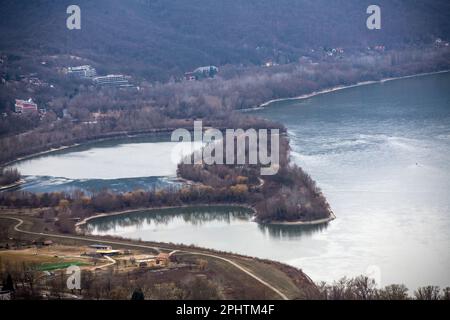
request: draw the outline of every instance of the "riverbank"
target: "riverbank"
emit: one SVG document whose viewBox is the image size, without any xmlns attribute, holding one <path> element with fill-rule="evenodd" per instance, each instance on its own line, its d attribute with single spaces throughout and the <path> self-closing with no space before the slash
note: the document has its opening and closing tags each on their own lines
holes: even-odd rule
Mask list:
<svg viewBox="0 0 450 320">
<path fill-rule="evenodd" d="M 342 85 L 329 88 L 309 93 L 294 97 L 273 99 L 265 102 L 253 108 L 241 109 L 240 112 L 248 112 L 260 110 L 270 106 L 272 104 L 277 102 L 288 101 L 303 100 L 311 98 L 317 96 L 334 92 L 347 89 L 375 84 L 385 83 L 386 82 L 405 79 L 425 76 L 450 72 L 450 70 L 443 70 L 441 71 L 429 72 L 410 75 L 404 76 L 385 78 L 378 80 L 365 81 L 356 83 L 356 84 L 344 86 Z"/>
<path fill-rule="evenodd" d="M 44 155 L 50 153 L 59 151 L 91 143 L 110 140 L 123 137 L 134 137 L 169 133 L 171 129 L 167 128 L 165 129 L 161 129 L 142 132 L 117 132 L 106 134 L 102 137 L 80 143 L 76 143 L 71 145 L 63 146 L 40 152 L 16 159 L 11 163 Z M 424 73 L 398 77 L 387 78 L 377 81 L 373 81 L 361 82 L 357 84 L 348 86 L 341 86 L 316 92 L 298 97 L 272 100 L 261 105 L 267 106 L 276 101 L 300 99 L 305 99 L 309 97 L 354 87 L 402 79 L 449 72 L 449 70 L 443 70 L 443 71 Z M 328 217 L 309 221 L 274 221 L 262 222 L 263 223 L 277 225 L 312 225 L 325 224 L 337 218 L 331 212 Z M 143 208 L 149 210 L 158 209 L 160 208 Z M 190 207 L 192 205 L 186 205 L 186 207 Z"/>
<path fill-rule="evenodd" d="M 15 188 L 19 186 L 24 183 L 26 182 L 22 179 L 20 179 L 20 180 L 8 185 L 0 186 L 0 192 L 5 191 L 10 189 Z"/>
<path fill-rule="evenodd" d="M 108 213 L 103 213 L 88 217 L 79 222 L 75 224 L 75 227 L 80 230 L 81 227 L 85 225 L 91 220 L 100 218 L 105 217 L 118 216 L 127 214 L 132 213 L 136 213 L 144 211 L 152 211 L 174 209 L 190 208 L 194 208 L 199 207 L 199 208 L 212 207 L 232 207 L 245 208 L 251 210 L 255 214 L 255 208 L 244 204 L 225 203 L 221 204 L 206 204 L 190 205 L 172 206 L 168 206 L 147 208 L 143 207 L 135 209 L 131 209 L 127 210 Z"/>
<path fill-rule="evenodd" d="M 264 223 L 267 224 L 277 226 L 277 225 L 282 226 L 303 226 L 301 225 L 308 226 L 319 225 L 326 224 L 336 219 L 336 218 L 335 214 L 331 211 L 330 212 L 330 217 L 328 218 L 319 219 L 315 220 L 307 221 L 291 221 L 293 222 L 287 221 L 273 221 L 275 222 Z"/>
<path fill-rule="evenodd" d="M 171 128 L 167 128 L 165 129 L 148 131 L 138 132 L 117 132 L 105 135 L 100 137 L 96 137 L 77 143 L 69 144 L 55 148 L 51 148 L 47 150 L 29 154 L 4 163 L 0 165 L 2 167 L 12 166 L 15 163 L 55 152 L 61 151 L 72 148 L 88 145 L 88 144 L 116 140 L 114 139 L 129 138 L 144 137 L 148 136 L 150 137 L 160 135 L 170 134 L 175 129 Z"/>
<path fill-rule="evenodd" d="M 97 137 L 90 138 L 84 141 L 79 142 L 49 149 L 19 157 L 13 160 L 0 164 L 0 167 L 5 167 L 10 166 L 17 162 L 30 159 L 51 153 L 61 151 L 79 146 L 85 145 L 98 142 L 107 141 L 128 137 L 133 138 L 143 136 L 149 136 L 163 134 L 168 134 L 177 128 L 164 128 L 160 129 L 147 130 L 140 132 L 133 132 L 131 131 L 107 133 Z M 358 82 L 356 84 L 344 86 L 337 86 L 294 97 L 272 99 L 263 103 L 256 107 L 236 110 L 240 112 L 250 112 L 260 110 L 265 108 L 276 102 L 302 100 L 325 94 L 347 89 L 363 86 L 391 81 L 437 74 L 446 73 L 450 72 L 450 70 L 443 70 L 441 71 L 431 72 L 415 74 L 404 76 L 385 78 L 378 80 Z"/>
<path fill-rule="evenodd" d="M 303 225 L 308 226 L 325 224 L 330 222 L 336 219 L 336 217 L 332 211 L 330 211 L 330 217 L 326 218 L 308 221 L 288 221 L 258 222 L 256 212 L 257 214 L 256 208 L 249 205 L 232 203 L 220 203 L 216 204 L 201 204 L 191 205 L 173 206 L 155 207 L 151 208 L 145 207 L 120 211 L 108 213 L 102 213 L 87 217 L 80 221 L 75 224 L 75 229 L 76 233 L 81 234 L 83 229 L 89 221 L 101 218 L 108 217 L 119 216 L 129 214 L 137 213 L 145 211 L 153 211 L 174 209 L 193 208 L 210 208 L 231 207 L 242 208 L 247 209 L 253 212 L 253 215 L 250 221 L 258 224 L 265 225 L 270 225 L 299 226 Z"/>
</svg>

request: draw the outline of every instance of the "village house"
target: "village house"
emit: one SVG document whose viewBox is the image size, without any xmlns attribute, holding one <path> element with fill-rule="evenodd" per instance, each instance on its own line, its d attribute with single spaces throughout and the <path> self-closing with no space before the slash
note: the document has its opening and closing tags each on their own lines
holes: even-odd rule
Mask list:
<svg viewBox="0 0 450 320">
<path fill-rule="evenodd" d="M 373 48 L 375 51 L 384 52 L 386 48 L 384 45 L 376 45 L 378 46 L 374 46 Z"/>
<path fill-rule="evenodd" d="M 23 113 L 29 113 L 38 112 L 38 107 L 36 103 L 35 104 L 31 98 L 27 100 L 23 100 L 17 99 L 15 101 L 15 112 L 18 113 L 22 114 Z"/>
<path fill-rule="evenodd" d="M 170 262 L 170 255 L 167 253 L 159 253 L 156 257 L 156 263 L 157 265 L 168 266 Z"/>
<path fill-rule="evenodd" d="M 219 72 L 219 68 L 215 66 L 203 66 L 205 67 L 200 67 L 191 72 L 186 72 L 184 75 L 184 79 L 187 81 L 191 81 L 198 80 L 204 78 L 212 78 Z"/>
<path fill-rule="evenodd" d="M 89 247 L 94 249 L 101 250 L 112 250 L 112 247 L 108 245 L 98 244 L 93 244 L 95 245 L 90 245 Z"/>
<path fill-rule="evenodd" d="M 435 47 L 447 47 L 449 46 L 449 42 L 445 41 L 441 40 L 443 39 L 437 38 L 435 41 Z"/>
<path fill-rule="evenodd" d="M 109 256 L 113 256 L 121 254 L 121 251 L 117 250 L 113 250 L 111 246 L 107 245 L 99 244 L 89 245 L 90 248 L 96 249 L 95 253 L 96 255 Z"/>
<path fill-rule="evenodd" d="M 51 240 L 34 240 L 32 243 L 37 246 L 49 246 L 53 245 L 53 241 Z"/>
<path fill-rule="evenodd" d="M 186 72 L 184 75 L 184 79 L 187 81 L 195 81 L 196 79 L 196 77 L 194 73 L 192 72 Z"/>
<path fill-rule="evenodd" d="M 154 258 L 149 258 L 145 259 L 141 259 L 136 261 L 139 267 L 143 268 L 150 267 L 156 267 L 157 265 L 156 259 Z"/>
<path fill-rule="evenodd" d="M 104 256 L 113 256 L 120 255 L 121 253 L 121 251 L 117 250 L 109 249 L 111 250 L 96 250 L 96 254 L 98 254 Z"/>
<path fill-rule="evenodd" d="M 3 290 L 5 291 L 0 291 L 0 300 L 11 300 L 12 298 L 12 291 Z"/>
<path fill-rule="evenodd" d="M 143 268 L 148 267 L 165 267 L 169 266 L 170 262 L 170 255 L 167 253 L 160 253 L 156 256 L 154 256 L 142 258 L 135 261 L 139 267 Z"/>
<path fill-rule="evenodd" d="M 204 74 L 208 76 L 213 76 L 219 72 L 219 68 L 215 66 L 203 66 L 205 67 L 200 67 L 194 70 L 194 73 L 200 74 Z"/>
</svg>

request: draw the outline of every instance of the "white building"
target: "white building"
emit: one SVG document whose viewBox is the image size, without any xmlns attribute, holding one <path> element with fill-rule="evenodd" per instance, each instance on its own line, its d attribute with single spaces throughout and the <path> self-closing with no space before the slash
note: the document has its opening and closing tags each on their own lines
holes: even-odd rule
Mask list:
<svg viewBox="0 0 450 320">
<path fill-rule="evenodd" d="M 101 76 L 93 78 L 93 83 L 97 85 L 103 86 L 124 87 L 128 87 L 132 86 L 129 83 L 128 79 L 123 75 L 109 75 L 105 76 Z"/>
<path fill-rule="evenodd" d="M 67 69 L 67 73 L 72 76 L 74 76 L 78 78 L 92 78 L 96 76 L 97 75 L 96 71 L 97 70 L 89 65 L 85 65 L 83 66 L 74 67 L 70 67 Z"/>
<path fill-rule="evenodd" d="M 211 74 L 215 74 L 219 72 L 219 68 L 215 66 L 203 66 L 205 67 L 200 67 L 194 70 L 194 73 Z"/>
</svg>

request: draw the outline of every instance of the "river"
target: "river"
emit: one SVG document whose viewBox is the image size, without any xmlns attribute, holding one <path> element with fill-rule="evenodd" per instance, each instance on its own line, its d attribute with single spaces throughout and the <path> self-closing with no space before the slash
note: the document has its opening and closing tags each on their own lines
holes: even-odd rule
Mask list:
<svg viewBox="0 0 450 320">
<path fill-rule="evenodd" d="M 292 160 L 311 174 L 323 191 L 337 217 L 335 221 L 320 227 L 276 226 L 264 226 L 251 222 L 248 210 L 229 207 L 160 210 L 90 220 L 88 227 L 93 234 L 110 234 L 146 240 L 191 244 L 278 260 L 301 268 L 315 280 L 333 281 L 343 276 L 352 276 L 368 273 L 376 278 L 382 285 L 404 282 L 411 290 L 423 285 L 450 285 L 450 74 L 446 73 L 392 81 L 351 88 L 300 100 L 277 102 L 255 114 L 284 123 L 288 129 L 292 148 Z M 173 183 L 176 165 L 165 161 L 171 145 L 166 140 L 149 141 L 142 137 L 141 140 L 123 140 L 90 145 L 25 161 L 17 165 L 27 176 L 28 182 L 23 188 L 38 192 L 69 187 L 97 188 L 108 187 L 118 191 Z"/>
</svg>

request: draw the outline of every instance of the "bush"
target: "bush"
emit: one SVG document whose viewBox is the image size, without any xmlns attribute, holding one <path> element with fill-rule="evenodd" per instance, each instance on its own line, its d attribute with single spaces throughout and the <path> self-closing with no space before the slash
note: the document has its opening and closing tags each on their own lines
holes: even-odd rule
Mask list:
<svg viewBox="0 0 450 320">
<path fill-rule="evenodd" d="M 9 185 L 16 182 L 20 180 L 21 176 L 19 172 L 16 168 L 7 168 L 9 169 L 0 168 L 0 185 Z"/>
</svg>

